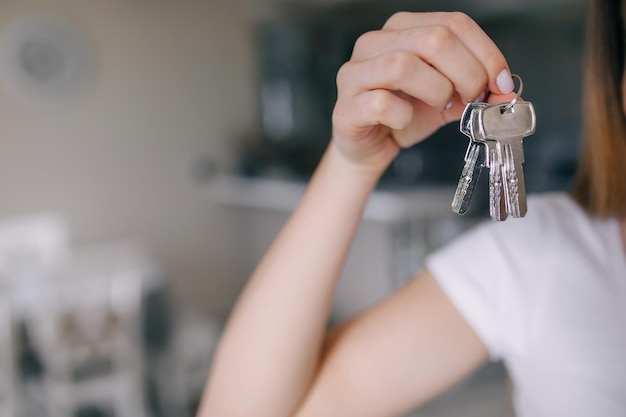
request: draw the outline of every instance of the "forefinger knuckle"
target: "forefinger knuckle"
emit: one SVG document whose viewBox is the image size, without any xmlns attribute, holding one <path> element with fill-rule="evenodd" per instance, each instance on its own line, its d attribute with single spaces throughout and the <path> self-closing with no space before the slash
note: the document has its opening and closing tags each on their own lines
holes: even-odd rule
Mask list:
<svg viewBox="0 0 626 417">
<path fill-rule="evenodd" d="M 472 29 L 476 24 L 473 19 L 466 14 L 462 12 L 451 12 L 446 16 L 447 26 L 452 30 L 457 33 L 464 33 Z"/>
<path fill-rule="evenodd" d="M 450 46 L 454 39 L 454 35 L 450 29 L 444 26 L 433 26 L 428 29 L 427 36 L 423 42 L 425 47 L 427 51 L 430 55 L 435 55 L 440 53 Z"/>
<path fill-rule="evenodd" d="M 370 54 L 374 44 L 374 40 L 380 36 L 381 31 L 368 31 L 359 36 L 355 42 L 352 55 L 353 57 L 357 57 L 366 56 Z"/>
<path fill-rule="evenodd" d="M 387 19 L 383 27 L 384 29 L 393 28 L 403 27 L 407 26 L 407 24 L 416 13 L 411 12 L 401 11 L 395 13 Z"/>
<path fill-rule="evenodd" d="M 389 81 L 395 83 L 404 79 L 410 75 L 413 69 L 413 59 L 411 54 L 406 51 L 396 51 L 385 56 L 381 61 L 382 68 L 388 75 Z"/>
</svg>

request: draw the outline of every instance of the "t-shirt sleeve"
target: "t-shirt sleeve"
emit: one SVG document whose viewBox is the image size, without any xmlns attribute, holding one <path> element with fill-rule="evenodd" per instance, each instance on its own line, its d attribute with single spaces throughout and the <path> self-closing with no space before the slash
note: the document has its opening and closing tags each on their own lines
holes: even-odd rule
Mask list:
<svg viewBox="0 0 626 417">
<path fill-rule="evenodd" d="M 426 259 L 425 266 L 431 273 L 452 302 L 487 347 L 493 361 L 506 358 L 509 349 L 516 347 L 511 344 L 520 343 L 518 329 L 520 321 L 524 319 L 525 303 L 533 286 L 527 283 L 527 277 L 535 275 L 531 260 L 537 255 L 527 242 L 533 241 L 528 236 L 536 232 L 537 222 L 531 219 L 510 219 L 505 222 L 485 222 L 464 233 L 455 240 L 432 253 Z"/>
</svg>

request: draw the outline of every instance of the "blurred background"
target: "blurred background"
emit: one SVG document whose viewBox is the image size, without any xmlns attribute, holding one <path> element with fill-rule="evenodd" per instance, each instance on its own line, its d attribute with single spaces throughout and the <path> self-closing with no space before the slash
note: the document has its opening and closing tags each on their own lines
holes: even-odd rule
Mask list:
<svg viewBox="0 0 626 417">
<path fill-rule="evenodd" d="M 526 140 L 526 185 L 529 192 L 567 191 L 576 166 L 580 141 L 580 88 L 585 9 L 583 0 L 484 1 L 440 0 L 336 0 L 312 1 L 246 0 L 113 0 L 97 2 L 62 0 L 4 0 L 0 1 L 0 378 L 0 416 L 193 416 L 224 321 L 249 274 L 297 202 L 329 139 L 337 69 L 349 58 L 354 41 L 363 32 L 379 28 L 394 11 L 463 10 L 476 19 L 503 50 L 512 70 L 524 79 L 524 98 L 535 103 L 538 121 L 536 134 Z M 486 174 L 480 181 L 469 213 L 462 217 L 452 214 L 450 205 L 468 142 L 454 122 L 421 144 L 402 151 L 372 196 L 336 296 L 331 321 L 342 321 L 390 293 L 420 269 L 425 255 L 488 216 Z M 511 416 L 508 379 L 502 364 L 492 363 L 438 399 L 416 411 L 415 416 Z"/>
</svg>

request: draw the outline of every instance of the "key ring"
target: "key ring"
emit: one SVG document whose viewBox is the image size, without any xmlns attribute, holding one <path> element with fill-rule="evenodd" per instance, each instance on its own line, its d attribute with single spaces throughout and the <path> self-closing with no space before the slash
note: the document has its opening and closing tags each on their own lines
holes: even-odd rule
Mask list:
<svg viewBox="0 0 626 417">
<path fill-rule="evenodd" d="M 518 101 L 523 90 L 523 82 L 520 76 L 516 74 L 511 74 L 512 79 L 513 78 L 517 78 L 519 81 L 519 88 L 515 96 L 505 107 L 501 109 L 501 113 L 504 113 L 509 111 L 517 102 Z"/>
</svg>

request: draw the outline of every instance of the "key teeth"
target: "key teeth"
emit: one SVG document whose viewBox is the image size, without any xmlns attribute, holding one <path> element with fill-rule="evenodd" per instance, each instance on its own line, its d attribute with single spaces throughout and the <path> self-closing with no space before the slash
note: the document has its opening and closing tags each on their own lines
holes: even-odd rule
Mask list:
<svg viewBox="0 0 626 417">
<path fill-rule="evenodd" d="M 506 171 L 506 175 L 507 193 L 509 201 L 509 213 L 515 218 L 520 218 L 525 216 L 527 210 L 525 198 L 520 196 L 520 188 L 524 193 L 524 179 L 521 165 L 520 163 L 518 168 L 514 166 Z M 521 188 L 519 187 L 521 182 Z"/>
<path fill-rule="evenodd" d="M 503 185 L 502 180 L 502 176 L 500 170 L 496 167 L 490 168 L 490 183 L 489 187 L 490 195 L 490 213 L 492 220 L 497 221 L 501 221 L 505 220 L 508 216 L 506 212 L 502 207 L 502 189 Z"/>
<path fill-rule="evenodd" d="M 499 211 L 500 203 L 499 199 L 500 193 L 500 188 L 498 185 L 498 175 L 494 172 L 490 172 L 491 178 L 489 186 L 490 202 L 490 212 L 491 216 L 494 221 L 500 221 Z"/>
<path fill-rule="evenodd" d="M 519 198 L 518 181 L 517 177 L 514 172 L 509 174 L 508 182 L 509 194 L 509 198 L 511 202 L 512 216 L 515 217 L 520 217 L 519 208 Z"/>
<path fill-rule="evenodd" d="M 466 213 L 467 208 L 463 203 L 466 195 L 470 186 L 472 179 L 472 175 L 468 175 L 461 177 L 457 186 L 457 190 L 454 198 L 452 204 L 452 210 L 456 213 L 461 215 Z"/>
<path fill-rule="evenodd" d="M 502 171 L 501 174 L 503 178 L 504 188 L 504 192 L 506 195 L 506 211 L 516 218 L 516 213 L 515 208 L 516 204 L 515 197 L 515 190 L 514 171 L 510 169 L 508 165 L 504 164 L 502 167 Z"/>
<path fill-rule="evenodd" d="M 476 165 L 480 148 L 474 147 L 470 143 L 470 148 L 468 152 L 468 157 L 462 171 L 462 173 L 457 186 L 451 207 L 454 213 L 462 215 L 467 212 L 469 203 L 468 198 L 468 194 L 475 176 L 474 167 Z"/>
</svg>

